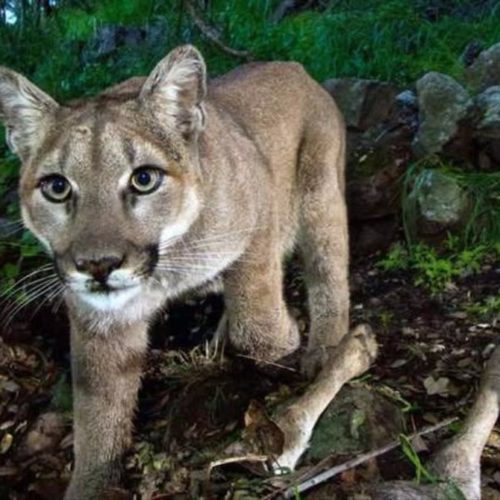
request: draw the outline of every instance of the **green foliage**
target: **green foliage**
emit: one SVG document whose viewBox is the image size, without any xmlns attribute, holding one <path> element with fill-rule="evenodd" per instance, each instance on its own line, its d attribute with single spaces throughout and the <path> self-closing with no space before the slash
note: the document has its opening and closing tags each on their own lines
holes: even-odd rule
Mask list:
<svg viewBox="0 0 500 500">
<path fill-rule="evenodd" d="M 457 485 L 452 481 L 448 479 L 444 480 L 433 474 L 422 462 L 419 456 L 413 447 L 409 438 L 404 435 L 400 435 L 400 440 L 403 453 L 413 466 L 415 471 L 415 481 L 417 484 L 426 483 L 441 486 L 442 495 L 437 496 L 436 498 L 443 498 L 447 500 L 465 500 L 465 496 Z"/>
<path fill-rule="evenodd" d="M 436 485 L 440 483 L 443 498 L 450 500 L 465 500 L 465 496 L 457 485 L 452 481 L 448 479 L 442 479 L 436 475 L 422 463 L 418 454 L 413 447 L 411 441 L 405 435 L 401 434 L 399 437 L 401 444 L 401 448 L 405 456 L 413 466 L 415 471 L 415 482 L 419 484 L 423 483 Z"/>
<path fill-rule="evenodd" d="M 446 244 L 447 250 L 440 253 L 437 249 L 423 243 L 419 243 L 406 248 L 400 243 L 393 245 L 385 257 L 376 264 L 385 271 L 403 271 L 410 270 L 413 275 L 414 284 L 418 286 L 424 286 L 433 296 L 443 292 L 454 279 L 470 274 L 479 272 L 483 263 L 494 251 L 494 247 L 483 245 L 479 245 L 461 250 L 457 247 L 456 238 L 449 237 Z"/>
<path fill-rule="evenodd" d="M 434 484 L 438 482 L 438 478 L 431 473 L 422 463 L 419 456 L 414 449 L 409 438 L 404 435 L 400 435 L 400 439 L 402 450 L 407 459 L 411 462 L 414 467 L 415 471 L 415 479 L 418 485 L 421 483 L 423 478 L 427 482 Z"/>
<path fill-rule="evenodd" d="M 385 257 L 378 262 L 378 266 L 385 271 L 391 271 L 404 270 L 408 269 L 409 265 L 409 258 L 408 251 L 405 246 L 401 243 L 397 243 L 392 246 L 388 252 Z"/>
<path fill-rule="evenodd" d="M 441 71 L 461 79 L 463 70 L 458 56 L 471 40 L 479 40 L 487 46 L 498 41 L 498 24 L 500 20 L 500 8 L 479 9 L 470 2 L 445 2 L 437 19 L 428 20 L 427 8 L 437 2 L 401 0 L 341 0 L 326 2 L 326 11 L 308 10 L 287 16 L 278 22 L 273 21 L 273 14 L 280 0 L 236 0 L 232 2 L 212 0 L 202 12 L 206 20 L 219 29 L 224 41 L 232 47 L 248 49 L 257 60 L 279 59 L 300 61 L 318 80 L 336 76 L 375 78 L 408 84 L 430 70 Z M 181 1 L 159 2 L 155 0 L 138 0 L 133 2 L 117 0 L 90 1 L 64 3 L 44 17 L 26 16 L 21 24 L 0 26 L 0 43 L 3 47 L 0 63 L 22 71 L 55 96 L 64 98 L 89 94 L 129 76 L 149 71 L 156 60 L 174 46 L 186 42 L 196 43 L 206 56 L 210 72 L 215 75 L 237 65 L 240 61 L 229 57 L 204 39 L 185 10 Z M 146 26 L 160 21 L 168 26 L 166 39 L 145 53 L 139 48 L 132 50 L 123 47 L 104 60 L 89 65 L 82 57 L 82 51 L 89 43 L 100 26 L 112 24 Z M 118 64 L 127 51 L 129 64 Z"/>
<path fill-rule="evenodd" d="M 10 222 L 1 224 L 6 227 L 2 231 L 0 242 L 0 293 L 9 289 L 19 277 L 24 267 L 31 268 L 33 259 L 38 260 L 42 253 L 42 249 L 39 243 L 32 234 L 22 228 L 19 206 L 16 193 L 16 188 L 18 177 L 18 162 L 9 153 L 5 152 L 4 160 L 0 158 L 0 212 Z M 28 266 L 23 264 L 28 260 Z"/>
<path fill-rule="evenodd" d="M 466 307 L 466 311 L 471 315 L 481 320 L 488 321 L 494 321 L 500 318 L 500 296 L 490 296 L 480 302 L 474 303 Z"/>
<path fill-rule="evenodd" d="M 423 285 L 427 287 L 433 295 L 445 290 L 446 286 L 455 278 L 460 276 L 462 270 L 457 267 L 452 257 L 442 257 L 438 255 L 437 251 L 433 248 L 423 244 L 418 244 L 413 249 L 411 257 L 411 267 L 415 274 L 414 282 L 416 286 Z"/>
</svg>

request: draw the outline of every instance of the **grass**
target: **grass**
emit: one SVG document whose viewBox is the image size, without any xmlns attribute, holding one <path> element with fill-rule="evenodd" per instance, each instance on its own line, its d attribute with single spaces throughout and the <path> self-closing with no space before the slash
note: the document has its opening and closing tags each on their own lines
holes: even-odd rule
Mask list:
<svg viewBox="0 0 500 500">
<path fill-rule="evenodd" d="M 231 2 L 213 0 L 203 15 L 221 31 L 224 40 L 233 47 L 248 49 L 256 59 L 282 59 L 300 61 L 317 80 L 338 76 L 347 76 L 382 79 L 408 86 L 429 70 L 441 71 L 460 79 L 463 71 L 459 56 L 470 41 L 477 40 L 488 46 L 498 41 L 498 24 L 500 20 L 500 9 L 492 3 L 491 8 L 478 9 L 477 0 L 462 16 L 459 11 L 474 3 L 462 1 L 442 2 L 440 15 L 434 20 L 429 20 L 427 8 L 440 2 L 400 0 L 339 0 L 330 2 L 325 11 L 309 10 L 290 15 L 277 23 L 270 20 L 279 0 L 235 0 Z M 40 25 L 29 19 L 21 26 L 0 26 L 0 42 L 3 48 L 0 63 L 24 72 L 57 97 L 64 98 L 88 94 L 129 76 L 148 72 L 159 58 L 175 45 L 190 42 L 198 44 L 206 56 L 211 74 L 219 74 L 242 62 L 222 53 L 203 38 L 178 0 L 163 3 L 156 0 L 140 0 L 124 2 L 120 0 L 107 0 L 100 2 L 86 2 L 89 8 L 60 7 Z M 164 44 L 131 50 L 124 47 L 105 60 L 86 65 L 81 52 L 100 26 L 111 24 L 142 26 L 159 21 L 164 22 L 168 28 Z"/>
</svg>

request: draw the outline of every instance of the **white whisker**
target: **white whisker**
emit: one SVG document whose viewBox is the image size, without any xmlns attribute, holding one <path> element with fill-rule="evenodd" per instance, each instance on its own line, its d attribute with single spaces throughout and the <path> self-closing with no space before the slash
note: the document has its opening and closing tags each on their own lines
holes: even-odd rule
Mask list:
<svg viewBox="0 0 500 500">
<path fill-rule="evenodd" d="M 37 313 L 46 303 L 50 302 L 56 298 L 64 289 L 64 285 L 60 282 L 55 285 L 55 289 L 53 292 L 49 292 L 44 300 L 42 300 L 31 315 L 31 317 L 34 317 Z"/>
<path fill-rule="evenodd" d="M 28 281 L 26 284 L 26 280 L 39 274 L 44 272 L 48 272 L 52 270 L 53 266 L 51 263 L 43 266 L 35 270 L 24 276 L 9 287 L 1 293 L 0 292 L 0 297 L 4 297 L 4 300 L 10 297 L 18 291 L 22 286 L 29 285 L 35 283 L 41 279 L 47 278 L 51 276 L 55 276 L 54 272 L 42 278 L 38 278 L 32 282 Z"/>
<path fill-rule="evenodd" d="M 39 284 L 32 290 L 30 290 L 30 294 L 25 298 L 16 303 L 3 312 L 3 315 L 8 316 L 4 324 L 5 328 L 9 325 L 17 314 L 23 309 L 33 302 L 46 293 L 59 282 L 59 277 L 54 277 Z"/>
</svg>

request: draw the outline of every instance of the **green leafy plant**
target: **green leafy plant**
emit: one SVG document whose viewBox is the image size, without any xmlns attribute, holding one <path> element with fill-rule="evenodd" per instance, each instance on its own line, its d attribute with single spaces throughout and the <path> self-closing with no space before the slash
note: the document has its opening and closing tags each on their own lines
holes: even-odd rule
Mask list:
<svg viewBox="0 0 500 500">
<path fill-rule="evenodd" d="M 460 276 L 460 270 L 454 264 L 453 259 L 446 257 L 440 257 L 435 249 L 423 244 L 418 244 L 413 249 L 411 259 L 411 267 L 415 274 L 414 283 L 417 285 L 423 285 L 430 290 L 433 295 L 443 291 L 450 282 L 456 277 Z"/>
<path fill-rule="evenodd" d="M 376 265 L 386 271 L 409 270 L 412 274 L 415 285 L 424 287 L 430 291 L 433 296 L 443 292 L 450 283 L 457 278 L 479 272 L 484 261 L 492 254 L 497 252 L 494 247 L 482 244 L 461 250 L 457 249 L 456 239 L 452 236 L 446 242 L 442 251 L 423 243 L 414 244 L 406 248 L 400 243 L 396 243 L 382 259 Z"/>
<path fill-rule="evenodd" d="M 500 296 L 490 296 L 482 301 L 474 303 L 465 307 L 466 311 L 471 315 L 481 320 L 490 321 L 500 319 Z"/>
<path fill-rule="evenodd" d="M 381 268 L 385 271 L 389 271 L 404 270 L 408 269 L 410 264 L 409 255 L 407 248 L 401 243 L 399 242 L 393 245 L 392 245 L 387 254 L 382 259 L 378 261 L 377 266 Z"/>
</svg>

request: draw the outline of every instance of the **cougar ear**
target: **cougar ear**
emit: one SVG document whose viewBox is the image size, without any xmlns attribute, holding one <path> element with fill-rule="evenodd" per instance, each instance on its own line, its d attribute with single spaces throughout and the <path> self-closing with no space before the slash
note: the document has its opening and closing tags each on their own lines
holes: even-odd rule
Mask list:
<svg viewBox="0 0 500 500">
<path fill-rule="evenodd" d="M 140 92 L 139 99 L 148 106 L 155 116 L 161 120 L 174 120 L 174 124 L 186 139 L 191 137 L 203 129 L 204 121 L 203 100 L 206 94 L 206 66 L 203 58 L 199 51 L 192 45 L 184 45 L 173 50 L 163 59 L 157 65 L 147 79 Z"/>
<path fill-rule="evenodd" d="M 18 156 L 24 162 L 31 156 L 35 149 L 40 143 L 47 125 L 58 107 L 58 103 L 21 75 L 4 67 L 0 67 L 0 119 L 6 127 L 6 132 L 7 143 L 12 152 Z"/>
</svg>

